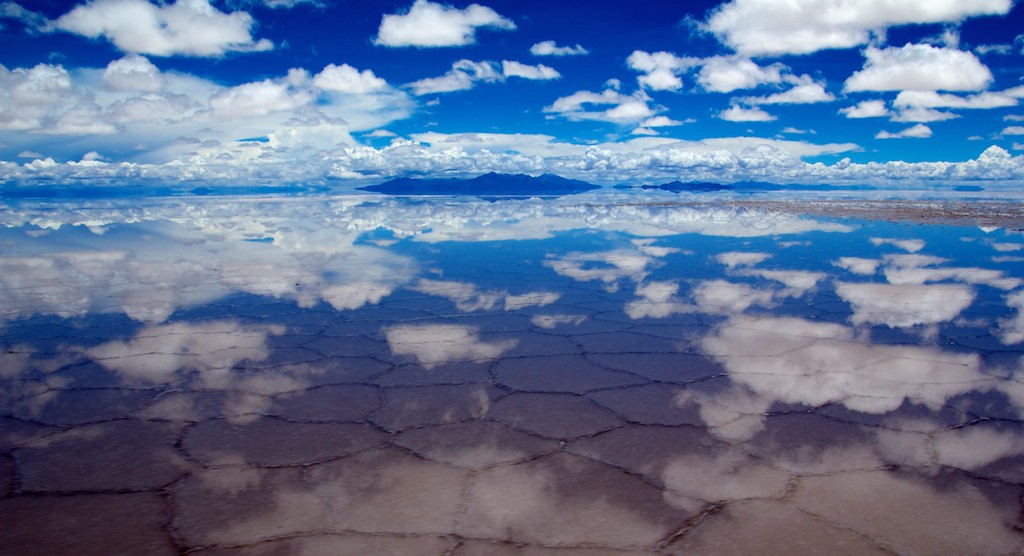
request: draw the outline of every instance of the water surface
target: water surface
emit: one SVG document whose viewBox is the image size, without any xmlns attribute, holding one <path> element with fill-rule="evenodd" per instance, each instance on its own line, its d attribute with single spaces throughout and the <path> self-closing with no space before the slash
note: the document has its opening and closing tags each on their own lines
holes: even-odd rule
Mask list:
<svg viewBox="0 0 1024 556">
<path fill-rule="evenodd" d="M 1024 235 L 1011 229 L 814 218 L 749 209 L 624 202 L 349 197 L 330 199 L 207 198 L 6 207 L 0 237 L 0 544 L 6 553 L 389 554 L 1013 554 L 1024 550 L 1020 519 L 1024 455 Z"/>
</svg>

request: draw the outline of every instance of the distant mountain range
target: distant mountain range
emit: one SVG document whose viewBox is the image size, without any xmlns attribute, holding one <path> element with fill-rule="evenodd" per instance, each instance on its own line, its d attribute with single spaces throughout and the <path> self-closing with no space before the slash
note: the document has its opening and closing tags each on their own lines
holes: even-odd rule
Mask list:
<svg viewBox="0 0 1024 556">
<path fill-rule="evenodd" d="M 550 174 L 544 174 L 536 177 L 520 174 L 505 174 L 489 173 L 470 179 L 442 178 L 426 178 L 422 179 L 404 178 L 397 178 L 384 183 L 358 188 L 364 190 L 389 194 L 408 195 L 464 195 L 487 196 L 534 196 L 545 197 L 575 194 L 599 188 L 599 186 L 582 181 L 569 179 Z"/>
<path fill-rule="evenodd" d="M 546 174 L 535 177 L 529 175 L 488 173 L 471 179 L 445 178 L 398 178 L 379 184 L 358 188 L 362 190 L 395 195 L 468 195 L 482 197 L 520 196 L 555 197 L 589 191 L 601 187 L 584 181 L 564 178 L 556 175 Z M 724 184 L 712 182 L 686 182 L 674 181 L 665 184 L 636 186 L 620 185 L 616 189 L 656 189 L 675 192 L 688 192 L 695 193 L 725 191 L 744 193 L 790 190 L 810 190 L 823 191 L 841 189 L 866 189 L 867 187 L 838 187 L 826 184 L 806 185 L 795 184 L 785 185 L 747 181 Z"/>
</svg>

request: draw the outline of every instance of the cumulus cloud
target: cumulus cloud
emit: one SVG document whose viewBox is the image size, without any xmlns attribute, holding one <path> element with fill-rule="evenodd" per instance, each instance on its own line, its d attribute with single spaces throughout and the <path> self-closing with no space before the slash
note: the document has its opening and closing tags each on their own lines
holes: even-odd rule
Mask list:
<svg viewBox="0 0 1024 556">
<path fill-rule="evenodd" d="M 588 91 L 579 91 L 571 95 L 556 99 L 552 104 L 544 108 L 545 112 L 559 115 L 570 120 L 595 120 L 622 124 L 627 123 L 637 123 L 655 115 L 655 110 L 649 104 L 651 99 L 641 89 L 630 95 L 625 95 L 614 89 L 608 88 L 599 93 Z M 611 107 L 604 110 L 588 110 L 587 106 L 603 106 L 610 105 Z"/>
<path fill-rule="evenodd" d="M 762 122 L 775 121 L 777 117 L 757 107 L 745 107 L 734 105 L 729 108 L 719 113 L 719 118 L 727 121 L 738 122 Z"/>
<path fill-rule="evenodd" d="M 774 64 L 767 66 L 761 66 L 746 57 L 738 56 L 716 56 L 703 60 L 697 78 L 701 86 L 708 91 L 726 93 L 741 89 L 750 89 L 767 84 L 781 84 L 784 80 L 785 67 L 781 64 Z"/>
<path fill-rule="evenodd" d="M 541 64 L 535 66 L 524 64 L 514 61 L 502 60 L 502 72 L 505 77 L 517 77 L 532 80 L 546 80 L 557 79 L 561 77 L 560 73 L 548 66 Z"/>
<path fill-rule="evenodd" d="M 214 117 L 218 119 L 231 119 L 248 118 L 267 115 L 272 112 L 290 110 L 308 105 L 316 99 L 315 93 L 311 90 L 288 80 L 267 80 L 242 84 L 219 92 L 210 98 L 209 105 Z"/>
<path fill-rule="evenodd" d="M 1019 98 L 1014 91 L 998 92 L 984 92 L 972 95 L 962 96 L 951 94 L 944 94 L 933 91 L 922 91 L 906 90 L 900 92 L 893 102 L 893 106 L 899 108 L 940 108 L 963 109 L 990 109 L 1017 106 Z"/>
<path fill-rule="evenodd" d="M 880 117 L 885 117 L 891 115 L 884 100 L 866 100 L 860 102 L 854 106 L 842 108 L 837 112 L 851 119 L 856 119 Z"/>
<path fill-rule="evenodd" d="M 444 47 L 469 45 L 475 42 L 477 28 L 488 28 L 502 30 L 513 30 L 517 27 L 512 21 L 500 15 L 491 8 L 474 3 L 463 9 L 457 8 L 424 0 L 416 0 L 407 12 L 402 14 L 388 14 L 383 16 L 374 44 L 391 47 Z"/>
<path fill-rule="evenodd" d="M 831 102 L 835 100 L 834 96 L 826 91 L 822 84 L 811 81 L 809 77 L 804 76 L 796 86 L 782 92 L 760 97 L 743 97 L 740 101 L 748 105 L 797 104 L 809 104 Z"/>
<path fill-rule="evenodd" d="M 548 40 L 534 44 L 530 49 L 531 54 L 535 56 L 578 56 L 590 54 L 588 50 L 582 46 L 578 44 L 574 46 L 558 46 L 554 40 Z"/>
<path fill-rule="evenodd" d="M 467 59 L 461 59 L 452 64 L 452 68 L 442 76 L 422 79 L 405 85 L 416 95 L 420 96 L 428 94 L 445 93 L 472 89 L 478 83 L 488 83 L 501 82 L 510 77 L 514 77 L 532 80 L 546 80 L 557 79 L 562 76 L 554 69 L 544 65 L 529 65 L 514 61 L 503 60 L 499 66 L 496 62 L 488 61 L 475 62 Z"/>
<path fill-rule="evenodd" d="M 699 59 L 688 57 L 679 57 L 669 52 L 658 52 L 652 53 L 636 50 L 627 59 L 627 65 L 632 69 L 643 73 L 638 79 L 639 84 L 643 87 L 653 90 L 678 90 L 682 88 L 683 84 L 679 75 L 699 63 Z"/>
<path fill-rule="evenodd" d="M 324 91 L 358 94 L 367 94 L 388 88 L 387 81 L 376 76 L 371 70 L 359 70 L 347 64 L 338 65 L 330 64 L 312 78 L 312 85 Z"/>
<path fill-rule="evenodd" d="M 558 140 L 551 136 L 535 134 L 461 133 L 456 134 L 424 133 L 397 139 L 381 147 L 345 144 L 313 158 L 297 158 L 295 153 L 276 151 L 264 142 L 219 142 L 208 147 L 178 132 L 168 138 L 175 148 L 164 161 L 146 162 L 57 162 L 44 158 L 24 163 L 0 162 L 0 174 L 12 183 L 33 184 L 86 179 L 102 184 L 138 184 L 153 180 L 162 183 L 214 183 L 279 184 L 283 182 L 327 183 L 325 176 L 383 180 L 399 176 L 445 173 L 471 176 L 489 172 L 538 174 L 549 173 L 606 184 L 680 180 L 729 182 L 747 180 L 816 184 L 863 185 L 910 190 L 939 185 L 982 184 L 991 191 L 1007 191 L 1017 181 L 1024 181 L 1024 157 L 992 145 L 973 158 L 961 161 L 908 162 L 900 161 L 856 163 L 846 159 L 831 163 L 822 161 L 808 162 L 802 159 L 859 150 L 857 143 L 818 143 L 751 136 L 711 138 L 697 141 L 647 137 L 589 145 Z M 347 121 L 361 121 L 362 128 L 349 126 L 351 130 L 380 128 L 389 121 L 389 112 L 371 118 L 363 110 L 342 113 Z M 20 144 L 15 148 L 48 154 L 47 144 Z M 595 109 L 594 114 L 572 114 L 580 119 L 604 115 Z M 237 158 L 225 161 L 216 158 L 227 151 Z M 124 138 L 119 134 L 114 137 L 123 144 Z"/>
<path fill-rule="evenodd" d="M 254 22 L 252 16 L 245 12 L 222 13 L 206 0 L 180 0 L 164 5 L 155 5 L 145 0 L 95 0 L 76 7 L 53 22 L 57 29 L 91 38 L 105 38 L 124 52 L 163 56 L 183 55 L 205 57 L 218 57 L 230 52 L 258 51 L 273 49 L 273 44 L 266 39 L 255 40 L 250 31 Z"/>
<path fill-rule="evenodd" d="M 916 125 L 897 132 L 881 131 L 874 137 L 877 139 L 890 139 L 913 138 L 927 138 L 932 136 L 932 129 L 923 124 L 918 124 Z"/>
<path fill-rule="evenodd" d="M 0 130 L 39 130 L 45 126 L 51 115 L 55 116 L 53 109 L 63 104 L 72 93 L 72 81 L 70 73 L 60 65 L 39 64 L 31 68 L 17 68 L 10 70 L 0 65 L 0 89 L 4 94 L 6 102 L 0 105 Z"/>
<path fill-rule="evenodd" d="M 942 121 L 959 118 L 957 114 L 921 107 L 912 107 L 908 108 L 903 108 L 889 119 L 895 122 L 924 123 Z"/>
<path fill-rule="evenodd" d="M 881 48 L 869 47 L 864 52 L 866 59 L 865 66 L 845 81 L 844 90 L 848 92 L 869 91 L 903 91 L 907 90 L 924 91 L 946 90 L 951 91 L 974 91 L 986 88 L 993 80 L 992 72 L 972 53 L 951 48 L 944 48 L 926 44 L 907 44 L 902 47 Z"/>
<path fill-rule="evenodd" d="M 150 93 L 160 91 L 164 85 L 164 80 L 159 69 L 145 57 L 137 54 L 132 54 L 109 63 L 102 73 L 102 78 L 104 86 L 116 91 L 146 92 Z"/>
<path fill-rule="evenodd" d="M 930 0 L 907 0 L 896 2 L 889 0 L 866 0 L 851 4 L 842 0 L 796 0 L 782 3 L 769 0 L 733 0 L 723 4 L 711 12 L 705 24 L 706 29 L 717 36 L 719 40 L 739 53 L 749 56 L 779 56 L 789 54 L 808 54 L 824 49 L 851 48 L 869 43 L 872 37 L 884 32 L 885 28 L 902 25 L 930 23 L 956 23 L 970 17 L 1007 14 L 1012 4 L 1011 0 L 971 0 L 937 3 Z"/>
</svg>

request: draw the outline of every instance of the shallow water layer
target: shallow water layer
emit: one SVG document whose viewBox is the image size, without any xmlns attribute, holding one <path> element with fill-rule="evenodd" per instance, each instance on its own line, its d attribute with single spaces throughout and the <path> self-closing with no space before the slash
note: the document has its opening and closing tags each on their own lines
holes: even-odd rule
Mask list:
<svg viewBox="0 0 1024 556">
<path fill-rule="evenodd" d="M 7 208 L 0 236 L 0 542 L 4 554 L 1016 554 L 1024 550 L 1021 498 L 1024 488 L 1024 235 L 1011 229 L 820 219 L 747 209 L 559 201 L 352 199 L 208 199 Z"/>
</svg>

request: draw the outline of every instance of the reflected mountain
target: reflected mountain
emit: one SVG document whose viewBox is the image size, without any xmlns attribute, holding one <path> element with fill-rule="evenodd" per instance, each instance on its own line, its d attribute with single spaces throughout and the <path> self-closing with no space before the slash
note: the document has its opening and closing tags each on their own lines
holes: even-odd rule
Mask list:
<svg viewBox="0 0 1024 556">
<path fill-rule="evenodd" d="M 485 197 L 520 196 L 550 198 L 586 192 L 601 187 L 583 181 L 564 178 L 550 174 L 544 174 L 536 177 L 520 174 L 505 174 L 490 173 L 469 179 L 443 178 L 397 178 L 384 183 L 358 188 L 363 190 L 394 195 L 465 195 Z"/>
</svg>

